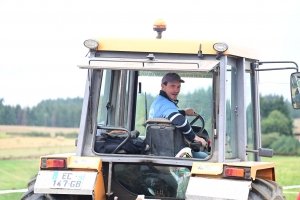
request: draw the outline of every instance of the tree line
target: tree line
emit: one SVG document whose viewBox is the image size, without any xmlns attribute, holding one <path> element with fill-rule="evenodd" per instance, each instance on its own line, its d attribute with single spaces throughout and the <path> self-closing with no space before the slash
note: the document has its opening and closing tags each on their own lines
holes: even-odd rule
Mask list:
<svg viewBox="0 0 300 200">
<path fill-rule="evenodd" d="M 294 127 L 293 122 L 293 118 L 299 118 L 300 111 L 292 109 L 291 103 L 283 99 L 283 96 L 269 95 L 264 97 L 260 96 L 260 103 L 261 111 L 260 109 L 261 121 L 262 143 L 262 147 L 267 148 L 273 149 L 275 155 L 296 155 L 300 156 L 300 144 L 298 140 L 294 136 L 293 129 Z"/>
<path fill-rule="evenodd" d="M 37 126 L 60 127 L 79 127 L 81 112 L 82 105 L 83 99 L 78 97 L 79 98 L 73 98 L 50 100 L 44 100 L 35 106 L 31 108 L 27 107 L 23 108 L 19 105 L 13 106 L 3 104 L 4 99 L 0 99 L 0 125 L 16 125 Z"/>
<path fill-rule="evenodd" d="M 0 99 L 0 125 L 19 125 L 38 126 L 61 127 L 78 127 L 80 121 L 81 111 L 83 99 L 78 97 L 77 98 L 73 98 L 50 100 L 44 100 L 32 108 L 27 107 L 23 108 L 19 105 L 15 106 L 3 105 L 4 99 Z M 284 135 L 293 135 L 293 118 L 300 118 L 300 111 L 292 109 L 291 103 L 283 98 L 283 96 L 271 95 L 260 96 L 260 111 L 261 117 L 262 133 L 267 134 L 276 131 Z M 198 107 L 193 109 L 200 110 L 205 110 L 201 114 L 205 118 L 210 115 L 210 113 L 206 113 L 205 104 L 210 102 L 204 102 L 200 101 L 200 103 L 194 104 L 190 102 L 192 98 L 189 97 L 190 93 L 186 95 L 181 95 L 181 107 L 188 107 L 198 105 Z M 206 94 L 211 95 L 211 91 L 202 91 L 195 91 L 203 96 Z M 153 101 L 155 97 L 151 96 L 151 100 Z M 150 98 L 148 94 L 146 99 Z M 201 99 L 210 99 L 209 97 Z M 148 108 L 149 110 L 150 105 L 149 103 Z"/>
</svg>

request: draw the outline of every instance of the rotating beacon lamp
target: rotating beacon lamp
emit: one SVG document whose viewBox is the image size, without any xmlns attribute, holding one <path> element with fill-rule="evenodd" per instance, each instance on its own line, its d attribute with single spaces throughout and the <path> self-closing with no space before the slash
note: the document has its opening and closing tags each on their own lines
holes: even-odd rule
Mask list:
<svg viewBox="0 0 300 200">
<path fill-rule="evenodd" d="M 166 24 L 164 20 L 160 19 L 159 19 L 155 21 L 153 26 L 153 30 L 157 32 L 158 33 L 156 37 L 157 39 L 161 39 L 162 37 L 162 32 L 166 30 Z"/>
</svg>

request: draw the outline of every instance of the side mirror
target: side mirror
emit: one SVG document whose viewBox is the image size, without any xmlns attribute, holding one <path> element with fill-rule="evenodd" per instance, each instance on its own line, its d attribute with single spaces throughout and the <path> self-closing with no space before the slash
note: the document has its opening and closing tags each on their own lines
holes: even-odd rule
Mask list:
<svg viewBox="0 0 300 200">
<path fill-rule="evenodd" d="M 292 105 L 294 109 L 300 109 L 300 72 L 294 72 L 296 73 L 292 73 L 290 79 L 291 98 Z"/>
</svg>

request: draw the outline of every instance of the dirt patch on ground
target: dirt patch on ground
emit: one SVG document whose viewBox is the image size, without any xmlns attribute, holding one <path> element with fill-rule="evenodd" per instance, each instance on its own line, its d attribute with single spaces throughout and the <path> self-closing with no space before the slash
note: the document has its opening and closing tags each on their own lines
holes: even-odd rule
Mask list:
<svg viewBox="0 0 300 200">
<path fill-rule="evenodd" d="M 22 133 L 35 132 L 50 133 L 51 137 L 55 137 L 55 133 L 66 133 L 79 132 L 79 128 L 68 128 L 54 127 L 50 127 L 32 126 L 20 126 L 4 125 L 0 125 L 0 134 L 11 133 Z"/>
<path fill-rule="evenodd" d="M 13 137 L 9 138 L 1 138 L 0 141 L 0 149 L 6 149 L 25 148 L 43 147 L 62 146 L 74 146 L 75 142 L 74 143 L 75 139 L 69 139 L 62 137 L 53 138 L 33 137 Z"/>
</svg>

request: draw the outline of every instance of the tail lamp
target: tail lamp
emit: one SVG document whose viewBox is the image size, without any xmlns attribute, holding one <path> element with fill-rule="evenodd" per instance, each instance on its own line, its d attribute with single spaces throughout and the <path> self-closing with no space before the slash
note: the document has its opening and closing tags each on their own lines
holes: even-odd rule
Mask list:
<svg viewBox="0 0 300 200">
<path fill-rule="evenodd" d="M 251 177 L 250 170 L 251 172 L 250 168 L 244 167 L 236 167 L 228 166 L 224 166 L 223 173 L 223 177 L 226 178 L 235 178 L 250 179 Z"/>
<path fill-rule="evenodd" d="M 41 163 L 41 168 L 46 169 L 65 169 L 67 167 L 66 164 L 66 159 L 64 158 L 42 158 Z"/>
</svg>

